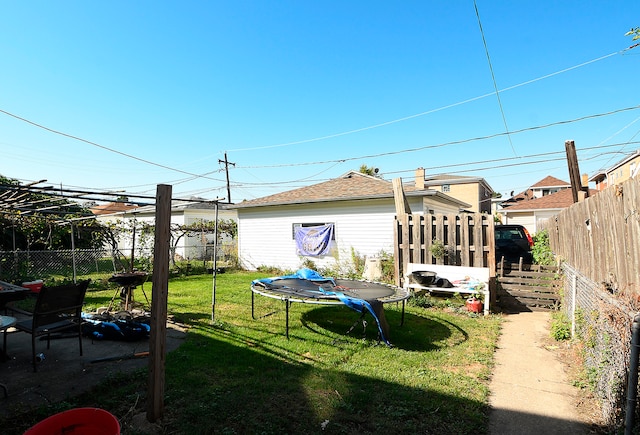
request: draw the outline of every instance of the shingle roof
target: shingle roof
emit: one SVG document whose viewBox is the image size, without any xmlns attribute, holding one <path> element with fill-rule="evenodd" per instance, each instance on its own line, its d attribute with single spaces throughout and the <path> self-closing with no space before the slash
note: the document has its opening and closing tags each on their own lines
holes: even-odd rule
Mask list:
<svg viewBox="0 0 640 435">
<path fill-rule="evenodd" d="M 234 204 L 229 208 L 239 208 L 280 205 L 364 199 L 385 198 L 393 198 L 393 187 L 391 182 L 355 171 L 350 171 L 342 176 L 320 183 L 267 196 Z M 435 195 L 445 197 L 447 196 L 432 190 L 416 190 L 414 186 L 402 186 L 407 196 L 419 195 L 426 196 Z M 459 203 L 464 207 L 469 205 L 448 197 L 450 201 Z"/>
<path fill-rule="evenodd" d="M 532 186 L 526 190 L 515 195 L 510 198 L 503 201 L 505 208 L 507 207 L 512 208 L 513 206 L 508 204 L 517 203 L 534 200 L 534 196 L 533 189 L 539 189 L 547 187 L 563 187 L 570 188 L 571 184 L 563 181 L 557 178 L 551 176 L 547 176 L 537 182 Z"/>
<path fill-rule="evenodd" d="M 546 195 L 542 197 L 520 202 L 503 209 L 504 212 L 532 210 L 553 209 L 563 209 L 573 205 L 573 199 L 572 188 L 564 189 L 552 194 Z M 596 194 L 598 191 L 594 189 L 590 189 L 588 194 L 592 195 Z"/>
<path fill-rule="evenodd" d="M 559 179 L 552 176 L 548 176 L 531 186 L 532 189 L 536 188 L 551 187 L 569 187 L 572 185 L 569 183 Z"/>
</svg>

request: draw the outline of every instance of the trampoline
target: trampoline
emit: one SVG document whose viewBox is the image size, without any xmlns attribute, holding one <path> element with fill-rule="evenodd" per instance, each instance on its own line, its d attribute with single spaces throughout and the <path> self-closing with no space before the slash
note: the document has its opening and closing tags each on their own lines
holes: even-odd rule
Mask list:
<svg viewBox="0 0 640 435">
<path fill-rule="evenodd" d="M 289 338 L 289 307 L 293 302 L 311 304 L 334 305 L 343 304 L 362 314 L 361 319 L 369 312 L 376 321 L 381 338 L 389 346 L 388 327 L 384 315 L 383 304 L 393 302 L 402 303 L 401 327 L 404 323 L 405 303 L 410 296 L 410 290 L 382 283 L 348 279 L 337 279 L 324 277 L 309 269 L 300 269 L 293 275 L 253 280 L 251 284 L 252 296 L 252 318 L 256 320 L 255 309 L 255 294 L 281 300 L 285 303 L 286 320 L 285 329 L 286 337 Z"/>
</svg>

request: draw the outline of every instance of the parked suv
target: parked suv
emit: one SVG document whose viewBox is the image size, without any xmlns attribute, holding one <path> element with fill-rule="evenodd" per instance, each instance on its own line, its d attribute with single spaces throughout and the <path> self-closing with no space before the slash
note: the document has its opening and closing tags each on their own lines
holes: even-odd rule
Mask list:
<svg viewBox="0 0 640 435">
<path fill-rule="evenodd" d="M 531 251 L 533 246 L 533 240 L 527 229 L 521 225 L 495 225 L 495 247 L 496 261 L 500 262 L 504 256 L 504 262 L 519 263 L 521 256 L 524 263 L 533 263 L 533 256 Z"/>
</svg>

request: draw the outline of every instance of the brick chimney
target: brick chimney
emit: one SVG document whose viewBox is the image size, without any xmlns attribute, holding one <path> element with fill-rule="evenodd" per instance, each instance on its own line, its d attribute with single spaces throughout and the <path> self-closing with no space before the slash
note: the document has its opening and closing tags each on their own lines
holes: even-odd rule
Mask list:
<svg viewBox="0 0 640 435">
<path fill-rule="evenodd" d="M 421 167 L 415 170 L 415 186 L 416 190 L 424 190 L 425 188 L 425 172 L 424 168 Z"/>
<path fill-rule="evenodd" d="M 582 176 L 582 180 L 581 180 L 583 189 L 584 188 L 588 188 L 588 184 L 589 182 L 588 180 L 589 178 L 587 173 L 584 173 Z"/>
</svg>

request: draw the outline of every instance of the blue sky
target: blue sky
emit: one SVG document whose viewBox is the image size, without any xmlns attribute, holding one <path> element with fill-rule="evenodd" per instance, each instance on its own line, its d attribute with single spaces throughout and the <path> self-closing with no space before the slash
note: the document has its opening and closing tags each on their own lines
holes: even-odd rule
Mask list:
<svg viewBox="0 0 640 435">
<path fill-rule="evenodd" d="M 251 199 L 331 179 L 363 165 L 379 168 L 384 179 L 412 179 L 416 168 L 424 167 L 429 174 L 447 173 L 483 177 L 498 193 L 520 192 L 549 174 L 569 182 L 564 142 L 575 140 L 581 172 L 591 175 L 640 147 L 640 82 L 637 77 L 640 48 L 625 50 L 634 43 L 624 32 L 640 25 L 640 1 L 515 1 L 461 0 L 384 2 L 380 1 L 233 1 L 114 1 L 0 2 L 0 174 L 26 182 L 45 179 L 49 185 L 100 191 L 108 190 L 153 196 L 158 184 L 172 184 L 174 197 L 227 198 L 223 158 L 228 156 L 232 202 Z"/>
</svg>

